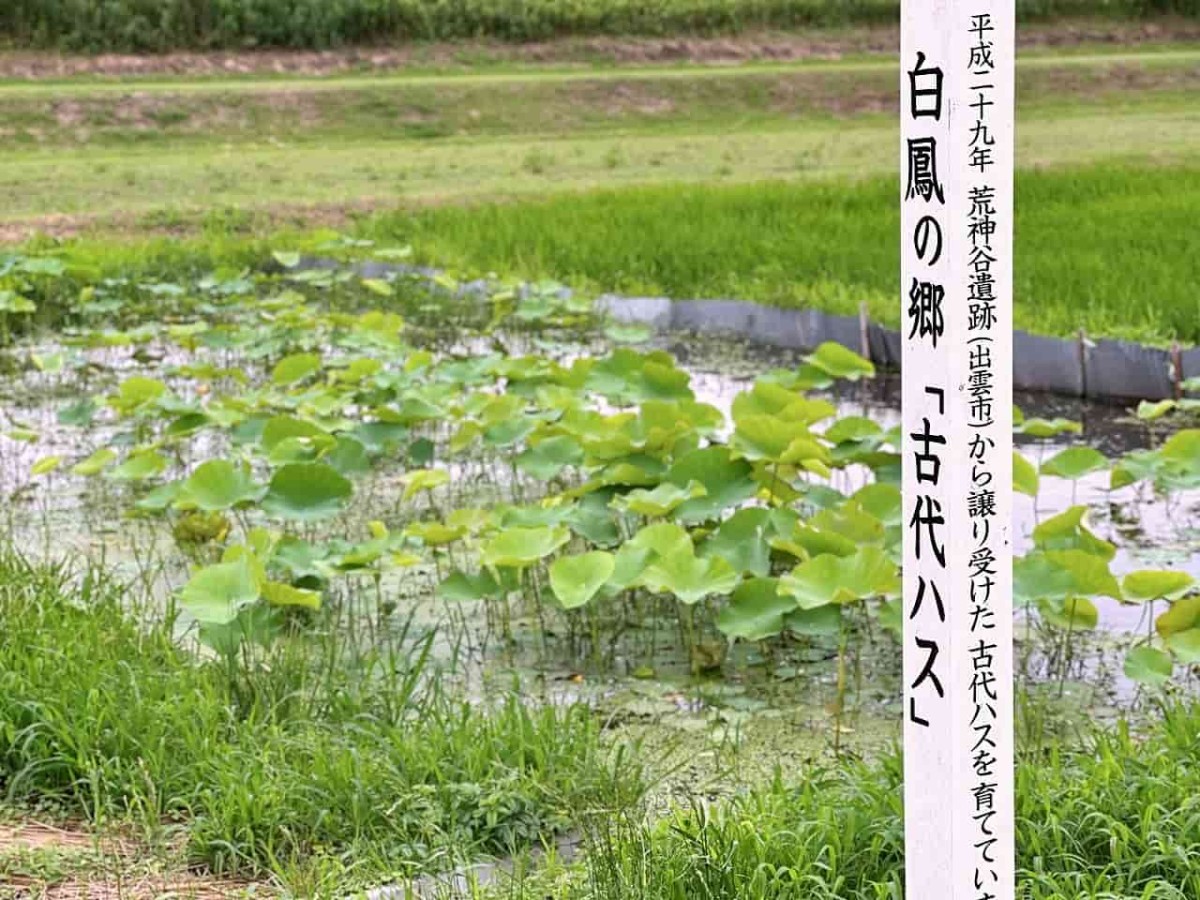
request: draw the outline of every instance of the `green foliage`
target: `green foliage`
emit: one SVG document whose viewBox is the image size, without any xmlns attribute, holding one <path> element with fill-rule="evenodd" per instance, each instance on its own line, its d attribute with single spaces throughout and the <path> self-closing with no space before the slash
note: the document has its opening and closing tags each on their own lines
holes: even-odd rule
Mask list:
<svg viewBox="0 0 1200 900">
<path fill-rule="evenodd" d="M 847 763 L 831 770 L 809 772 L 796 783 L 780 774 L 773 783 L 730 801 L 676 813 L 651 826 L 634 820 L 593 822 L 585 871 L 554 895 L 569 900 L 842 900 L 903 899 L 902 765 L 890 755 L 878 765 Z M 1147 735 L 1134 734 L 1126 725 L 1110 731 L 1091 729 L 1069 748 L 1032 749 L 1018 761 L 1016 811 L 1019 897 L 1025 900 L 1182 900 L 1200 895 L 1200 831 L 1196 798 L 1200 788 L 1200 756 L 1194 736 L 1200 728 L 1200 708 L 1177 707 Z"/>
<path fill-rule="evenodd" d="M 804 183 L 658 186 L 588 192 L 536 201 L 474 204 L 468 209 L 448 207 L 381 215 L 368 231 L 381 239 L 409 241 L 431 262 L 452 263 L 470 271 L 506 271 L 534 277 L 577 278 L 611 291 L 682 298 L 733 297 L 786 307 L 814 308 L 854 316 L 865 299 L 873 321 L 898 326 L 900 307 L 893 297 L 898 280 L 899 232 L 895 179 L 874 177 Z M 1189 285 L 1200 281 L 1200 257 L 1189 225 L 1200 196 L 1200 167 L 1147 168 L 1108 164 L 1019 172 L 1017 182 L 1016 250 L 1022 261 L 1014 285 L 1016 326 L 1037 333 L 1074 336 L 1082 326 L 1089 334 L 1200 342 L 1200 321 Z M 644 247 L 656 247 L 652 265 L 645 260 Z"/>
<path fill-rule="evenodd" d="M 133 818 L 154 831 L 166 820 L 185 821 L 190 854 L 219 872 L 261 874 L 303 859 L 352 855 L 365 867 L 359 874 L 385 879 L 477 853 L 504 853 L 569 827 L 569 810 L 614 802 L 637 791 L 637 775 L 626 765 L 614 774 L 599 747 L 599 727 L 584 707 L 528 709 L 512 698 L 485 708 L 454 702 L 438 691 L 428 659 L 428 642 L 399 632 L 368 653 L 357 652 L 354 634 L 323 638 L 294 633 L 266 655 L 245 680 L 232 681 L 222 661 L 206 661 L 177 646 L 172 621 L 130 615 L 128 599 L 95 572 L 77 581 L 71 572 L 30 566 L 7 550 L 0 552 L 0 613 L 6 631 L 0 652 L 0 780 L 6 801 L 85 819 Z M 184 591 L 227 618 L 227 609 L 254 594 L 254 577 L 245 561 L 210 569 Z"/>
<path fill-rule="evenodd" d="M 343 45 L 488 37 L 510 40 L 541 40 L 567 34 L 638 34 L 659 35 L 726 33 L 752 29 L 885 23 L 893 20 L 897 9 L 894 0 L 856 0 L 834 4 L 804 0 L 495 0 L 10 0 L 0 12 L 0 33 L 24 44 L 90 51 L 163 51 L 182 48 L 218 48 L 269 47 L 320 48 Z M 1064 13 L 1110 12 L 1112 8 L 1075 0 L 1022 0 L 1017 9 L 1024 20 Z M 1188 0 L 1127 0 L 1120 9 L 1127 14 L 1150 12 L 1195 13 Z"/>
</svg>

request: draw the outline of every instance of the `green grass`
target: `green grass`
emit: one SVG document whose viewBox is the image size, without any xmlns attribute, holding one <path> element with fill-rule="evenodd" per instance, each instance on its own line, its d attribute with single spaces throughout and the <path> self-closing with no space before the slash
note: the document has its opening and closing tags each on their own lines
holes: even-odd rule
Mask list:
<svg viewBox="0 0 1200 900">
<path fill-rule="evenodd" d="M 210 140 L 185 146 L 87 147 L 8 151 L 0 179 L 0 203 L 7 221 L 52 215 L 106 217 L 170 210 L 184 211 L 224 206 L 259 208 L 310 204 L 376 208 L 387 205 L 539 194 L 600 186 L 689 181 L 738 182 L 784 178 L 809 180 L 839 175 L 885 173 L 896 168 L 896 128 L 891 116 L 868 115 L 844 120 L 828 118 L 784 119 L 743 127 L 690 130 L 686 125 L 642 131 L 415 140 L 358 139 L 331 134 L 319 142 L 278 143 L 266 138 L 254 144 Z M 1079 164 L 1108 159 L 1127 159 L 1152 164 L 1189 159 L 1200 140 L 1200 123 L 1188 93 L 1150 103 L 1115 104 L 1074 112 L 1030 110 L 1020 121 L 1019 156 L 1023 167 Z"/>
<path fill-rule="evenodd" d="M 281 876 L 335 863 L 349 882 L 441 868 L 458 859 L 528 845 L 567 827 L 573 815 L 636 788 L 636 773 L 626 765 L 616 774 L 598 744 L 598 726 L 585 708 L 527 708 L 512 698 L 481 708 L 450 700 L 436 689 L 421 643 L 399 634 L 363 651 L 351 636 L 366 624 L 352 615 L 315 623 L 284 641 L 281 649 L 232 673 L 181 649 L 168 621 L 131 617 L 127 594 L 92 573 L 75 586 L 62 570 L 32 567 L 8 551 L 1 551 L 0 572 L 0 794 L 8 803 L 103 824 L 130 822 L 151 835 L 182 827 L 193 857 L 218 872 Z"/>
<path fill-rule="evenodd" d="M 443 208 L 381 216 L 366 232 L 392 240 L 411 241 L 424 257 L 471 271 L 495 271 L 574 278 L 598 289 L 686 298 L 741 298 L 777 305 L 815 307 L 852 316 L 865 301 L 874 320 L 895 325 L 898 319 L 898 187 L 893 177 L 805 184 L 776 183 L 738 186 L 682 185 L 579 194 L 535 202 Z M 1040 333 L 1072 334 L 1081 327 L 1094 335 L 1122 334 L 1200 342 L 1200 239 L 1190 224 L 1200 201 L 1200 167 L 1106 166 L 1019 172 L 1017 184 L 1016 325 Z"/>
<path fill-rule="evenodd" d="M 0 12 L 0 34 L 15 44 L 89 51 L 160 51 L 184 47 L 320 47 L 402 41 L 490 37 L 515 41 L 544 39 L 568 34 L 649 35 L 730 33 L 755 28 L 786 28 L 894 22 L 899 9 L 895 0 L 844 0 L 833 4 L 823 0 L 10 0 Z M 1122 0 L 1116 4 L 1085 0 L 1019 0 L 1018 16 L 1025 21 L 1072 14 L 1135 15 L 1164 12 L 1196 14 L 1195 0 Z"/>
<path fill-rule="evenodd" d="M 902 786 L 900 761 L 892 756 L 875 765 L 846 764 L 828 771 L 811 773 L 796 786 L 780 774 L 773 783 L 726 804 L 680 812 L 648 827 L 628 820 L 597 821 L 591 831 L 587 866 L 564 884 L 530 889 L 521 896 L 589 900 L 901 900 L 903 864 Z M 1085 733 L 1070 743 L 1027 752 L 1017 768 L 1018 897 L 1022 900 L 1191 900 L 1200 894 L 1200 706 L 1168 708 L 1162 721 L 1146 735 L 1132 735 L 1127 727 Z M 504 890 L 502 896 L 517 896 L 518 890 Z"/>
</svg>

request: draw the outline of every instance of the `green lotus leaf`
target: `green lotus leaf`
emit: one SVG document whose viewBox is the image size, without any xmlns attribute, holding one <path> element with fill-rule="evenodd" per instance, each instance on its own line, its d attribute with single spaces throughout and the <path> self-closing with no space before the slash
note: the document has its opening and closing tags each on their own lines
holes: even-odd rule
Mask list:
<svg viewBox="0 0 1200 900">
<path fill-rule="evenodd" d="M 409 524 L 404 530 L 405 535 L 418 539 L 426 546 L 442 546 L 459 540 L 466 536 L 468 532 L 465 526 L 431 522 L 417 522 Z"/>
<path fill-rule="evenodd" d="M 1157 632 L 1164 637 L 1183 632 L 1200 626 L 1200 593 L 1180 598 L 1171 604 L 1168 610 L 1157 617 L 1155 625 Z"/>
<path fill-rule="evenodd" d="M 1200 468 L 1200 429 L 1182 429 L 1166 440 L 1160 450 L 1162 456 L 1165 460 L 1182 463 L 1194 468 Z"/>
<path fill-rule="evenodd" d="M 494 523 L 501 527 L 522 527 L 531 528 L 565 524 L 572 516 L 573 508 L 570 503 L 554 505 L 538 506 L 517 506 L 501 505 L 492 509 L 491 516 Z"/>
<path fill-rule="evenodd" d="M 410 432 L 408 427 L 400 424 L 385 422 L 367 422 L 356 427 L 350 432 L 350 436 L 359 442 L 372 454 L 380 454 L 388 452 L 409 437 Z"/>
<path fill-rule="evenodd" d="M 1154 421 L 1163 417 L 1176 409 L 1178 405 L 1177 401 L 1172 399 L 1166 399 L 1156 402 L 1140 401 L 1136 409 L 1136 417 L 1144 421 Z"/>
<path fill-rule="evenodd" d="M 741 503 L 755 495 L 757 486 L 751 477 L 752 469 L 744 460 L 734 460 L 726 447 L 714 446 L 690 452 L 678 459 L 666 475 L 670 482 L 682 487 L 694 482 L 701 484 L 706 492 L 703 496 L 687 501 L 674 510 L 674 519 L 686 523 L 696 523 L 717 518 L 726 509 Z"/>
<path fill-rule="evenodd" d="M 1062 601 L 1069 597 L 1084 597 L 1107 596 L 1118 600 L 1122 599 L 1120 587 L 1104 558 L 1078 550 L 1034 551 L 1016 560 L 1014 564 L 1014 595 L 1021 603 L 1032 603 L 1046 599 Z"/>
<path fill-rule="evenodd" d="M 615 569 L 615 557 L 610 553 L 602 551 L 593 551 L 581 555 L 561 557 L 550 566 L 549 575 L 552 590 L 564 609 L 570 610 L 583 607 L 593 599 L 613 574 Z"/>
<path fill-rule="evenodd" d="M 615 497 L 611 504 L 616 508 L 649 518 L 660 518 L 666 516 L 686 501 L 706 495 L 706 490 L 700 482 L 692 481 L 687 486 L 682 487 L 670 482 L 663 482 L 652 490 L 636 489 L 622 496 Z"/>
<path fill-rule="evenodd" d="M 904 523 L 901 489 L 896 485 L 875 482 L 865 486 L 853 494 L 850 499 L 850 507 L 866 513 L 887 527 L 902 527 Z"/>
<path fill-rule="evenodd" d="M 31 476 L 36 477 L 51 473 L 60 467 L 63 462 L 63 457 L 56 455 L 42 458 L 36 461 L 30 469 Z"/>
<path fill-rule="evenodd" d="M 131 481 L 140 481 L 155 477 L 163 472 L 168 464 L 168 459 L 155 451 L 147 449 L 133 451 L 120 465 L 108 472 L 108 477 L 118 480 Z"/>
<path fill-rule="evenodd" d="M 1032 497 L 1036 497 L 1039 491 L 1039 476 L 1037 468 L 1028 460 L 1018 452 L 1013 451 L 1013 484 L 1014 490 Z"/>
<path fill-rule="evenodd" d="M 1077 631 L 1095 629 L 1099 620 L 1099 612 L 1093 603 L 1086 598 L 1078 597 L 1056 598 L 1041 598 L 1037 603 L 1040 617 L 1049 624 L 1060 629 Z"/>
<path fill-rule="evenodd" d="M 400 479 L 405 487 L 403 494 L 404 499 L 408 500 L 422 492 L 431 491 L 450 482 L 450 473 L 442 469 L 424 469 L 404 474 Z"/>
<path fill-rule="evenodd" d="M 36 303 L 10 290 L 0 290 L 0 314 L 31 314 L 37 311 Z"/>
<path fill-rule="evenodd" d="M 1189 573 L 1176 570 L 1142 570 L 1126 574 L 1122 580 L 1122 592 L 1127 601 L 1143 601 L 1160 599 L 1175 600 L 1187 593 L 1195 584 L 1195 580 Z"/>
<path fill-rule="evenodd" d="M 869 442 L 873 445 L 877 445 L 884 435 L 884 429 L 875 420 L 860 416 L 847 416 L 839 419 L 826 429 L 824 433 L 825 439 L 835 445 L 848 444 L 858 445 L 862 442 Z"/>
<path fill-rule="evenodd" d="M 234 657 L 245 642 L 268 648 L 283 630 L 284 623 L 279 611 L 266 604 L 256 604 L 241 609 L 232 622 L 224 623 L 200 622 L 198 632 L 200 642 L 223 656 Z"/>
<path fill-rule="evenodd" d="M 594 545 L 601 547 L 614 547 L 622 541 L 622 533 L 615 514 L 608 506 L 612 495 L 604 490 L 585 495 L 571 508 L 569 513 L 563 520 L 575 533 Z"/>
<path fill-rule="evenodd" d="M 1168 654 L 1156 648 L 1144 646 L 1132 649 L 1127 655 L 1124 664 L 1124 671 L 1126 676 L 1137 683 L 1154 686 L 1163 684 L 1171 678 L 1173 671 L 1173 662 Z"/>
<path fill-rule="evenodd" d="M 268 462 L 273 466 L 279 466 L 290 463 L 313 462 L 336 446 L 336 440 L 328 434 L 312 437 L 288 437 L 274 444 L 267 456 Z"/>
<path fill-rule="evenodd" d="M 85 427 L 91 423 L 98 410 L 96 403 L 89 396 L 60 408 L 56 416 L 58 423 L 66 426 Z"/>
<path fill-rule="evenodd" d="M 886 537 L 886 529 L 884 523 L 855 503 L 847 502 L 842 507 L 822 510 L 808 520 L 809 527 L 817 531 L 835 535 L 850 541 L 859 546 L 867 544 L 882 544 Z"/>
<path fill-rule="evenodd" d="M 1200 488 L 1200 429 L 1184 429 L 1171 436 L 1159 450 L 1163 463 L 1163 469 L 1157 474 L 1156 483 L 1163 491 L 1182 491 Z"/>
<path fill-rule="evenodd" d="M 292 251 L 273 251 L 272 256 L 278 264 L 287 269 L 294 269 L 300 264 L 301 258 L 300 253 Z"/>
<path fill-rule="evenodd" d="M 657 554 L 648 547 L 626 542 L 620 547 L 614 558 L 614 569 L 605 586 L 605 592 L 611 595 L 619 593 L 638 583 L 652 559 L 657 558 Z"/>
<path fill-rule="evenodd" d="M 673 523 L 656 523 L 643 527 L 624 545 L 647 550 L 659 556 L 665 556 L 680 550 L 692 551 L 693 546 L 691 536 L 683 527 Z"/>
<path fill-rule="evenodd" d="M 484 571 L 474 574 L 455 572 L 442 581 L 438 589 L 439 597 L 449 602 L 474 602 L 490 598 L 498 598 L 504 595 L 500 586 L 490 573 Z"/>
<path fill-rule="evenodd" d="M 777 537 L 771 540 L 771 546 L 802 560 L 824 555 L 851 556 L 858 550 L 859 544 L 852 539 L 831 531 L 822 530 L 805 525 L 798 525 L 790 535 Z"/>
<path fill-rule="evenodd" d="M 570 530 L 563 525 L 547 527 L 513 527 L 502 530 L 488 541 L 483 548 L 481 558 L 484 565 L 494 567 L 522 568 L 531 565 L 552 554 L 570 540 Z"/>
<path fill-rule="evenodd" d="M 1142 481 L 1156 478 L 1166 465 L 1158 450 L 1139 450 L 1125 455 L 1113 468 L 1110 475 L 1110 488 L 1116 490 Z"/>
<path fill-rule="evenodd" d="M 820 369 L 836 379 L 856 381 L 863 377 L 874 377 L 875 367 L 872 362 L 842 345 L 835 342 L 825 342 L 820 345 L 815 352 L 805 357 L 807 363 Z"/>
<path fill-rule="evenodd" d="M 779 591 L 794 599 L 800 609 L 814 609 L 831 604 L 846 604 L 872 597 L 886 597 L 898 594 L 900 590 L 899 568 L 879 547 L 866 546 L 849 556 L 822 555 L 801 563 L 789 574 L 780 578 Z"/>
<path fill-rule="evenodd" d="M 705 557 L 718 556 L 726 560 L 738 573 L 764 577 L 770 573 L 770 545 L 767 540 L 775 534 L 771 511 L 760 507 L 741 509 L 720 525 L 717 531 L 705 540 L 698 553 Z"/>
<path fill-rule="evenodd" d="M 261 590 L 262 596 L 270 605 L 278 607 L 299 607 L 314 610 L 320 609 L 321 603 L 321 594 L 317 591 L 298 588 L 287 584 L 267 581 L 263 584 Z"/>
<path fill-rule="evenodd" d="M 736 587 L 740 578 L 730 564 L 720 557 L 701 558 L 696 556 L 693 549 L 689 546 L 679 548 L 659 558 L 646 568 L 640 579 L 642 585 L 655 593 L 670 593 L 686 605 L 692 605 L 710 595 L 728 593 Z"/>
<path fill-rule="evenodd" d="M 174 419 L 163 432 L 167 437 L 178 438 L 189 436 L 200 430 L 209 424 L 211 420 L 207 415 L 201 412 L 186 412 Z"/>
<path fill-rule="evenodd" d="M 750 641 L 760 641 L 780 635 L 783 631 L 786 614 L 795 610 L 795 602 L 789 597 L 780 595 L 777 580 L 773 578 L 759 577 L 745 581 L 732 592 L 728 604 L 718 613 L 717 624 L 719 630 L 729 638 Z"/>
<path fill-rule="evenodd" d="M 899 638 L 903 636 L 904 610 L 904 605 L 901 597 L 881 603 L 879 607 L 879 624 L 883 628 Z M 823 607 L 831 609 L 841 609 L 838 607 Z"/>
<path fill-rule="evenodd" d="M 36 443 L 42 438 L 39 432 L 23 427 L 17 427 L 6 433 L 6 437 L 15 442 L 30 443 Z"/>
<path fill-rule="evenodd" d="M 1047 460 L 1041 466 L 1041 473 L 1071 480 L 1078 480 L 1090 474 L 1107 469 L 1110 461 L 1102 454 L 1093 448 L 1080 446 L 1066 449 Z"/>
<path fill-rule="evenodd" d="M 613 402 L 632 404 L 654 399 L 693 399 L 689 375 L 677 367 L 673 358 L 663 351 L 654 351 L 644 354 L 628 348 L 616 348 L 608 357 L 594 362 L 586 373 L 584 386 L 587 390 L 596 391 Z"/>
<path fill-rule="evenodd" d="M 730 443 L 730 448 L 742 458 L 770 462 L 782 462 L 794 445 L 800 448 L 796 451 L 802 458 L 804 453 L 820 453 L 822 449 L 804 421 L 789 421 L 773 415 L 751 415 L 737 421 L 733 437 Z M 811 457 L 824 461 L 819 455 Z M 828 453 L 825 449 L 823 457 L 828 458 Z"/>
<path fill-rule="evenodd" d="M 836 415 L 836 407 L 827 400 L 810 398 L 803 394 L 768 381 L 758 381 L 752 388 L 735 397 L 731 410 L 733 420 L 738 424 L 744 419 L 760 416 L 775 417 L 793 425 L 810 425 Z"/>
<path fill-rule="evenodd" d="M 304 439 L 327 438 L 332 442 L 332 438 L 325 429 L 310 421 L 289 416 L 276 416 L 266 421 L 262 427 L 261 435 L 259 439 L 263 449 L 269 453 L 285 441 L 293 439 Z"/>
<path fill-rule="evenodd" d="M 198 571 L 182 589 L 179 596 L 181 607 L 200 622 L 218 625 L 228 624 L 234 620 L 242 609 L 253 604 L 260 598 L 261 589 L 247 558 L 242 558 L 231 562 L 225 562 L 209 566 Z"/>
<path fill-rule="evenodd" d="M 568 436 L 557 436 L 544 439 L 527 449 L 516 458 L 516 465 L 523 471 L 535 478 L 545 481 L 557 477 L 565 467 L 577 465 L 583 460 L 583 451 L 576 439 Z"/>
<path fill-rule="evenodd" d="M 117 395 L 109 398 L 109 405 L 124 415 L 131 415 L 149 406 L 161 398 L 166 393 L 166 385 L 161 381 L 140 376 L 135 376 L 125 380 L 119 387 Z"/>
<path fill-rule="evenodd" d="M 1186 665 L 1195 665 L 1200 664 L 1200 628 L 1193 628 L 1185 631 L 1173 633 L 1166 637 L 1165 642 L 1168 648 L 1176 658 Z"/>
<path fill-rule="evenodd" d="M 360 280 L 364 288 L 378 296 L 385 297 L 393 297 L 395 292 L 393 286 L 388 282 L 382 279 L 364 278 Z"/>
<path fill-rule="evenodd" d="M 336 515 L 346 507 L 353 493 L 353 485 L 335 469 L 324 463 L 292 463 L 279 468 L 272 477 L 262 504 L 265 512 L 271 516 L 288 520 L 309 522 L 322 520 Z"/>
<path fill-rule="evenodd" d="M 94 452 L 86 459 L 76 464 L 72 469 L 73 474 L 88 477 L 98 475 L 114 461 L 117 456 L 116 452 L 109 448 L 100 448 Z"/>
<path fill-rule="evenodd" d="M 204 511 L 225 511 L 257 500 L 262 494 L 262 487 L 254 483 L 248 467 L 244 465 L 237 466 L 225 460 L 211 460 L 202 464 L 184 481 L 179 500 Z"/>
<path fill-rule="evenodd" d="M 1086 521 L 1088 510 L 1087 506 L 1077 505 L 1040 523 L 1033 532 L 1034 545 L 1043 550 L 1078 550 L 1101 558 L 1107 561 L 1113 559 L 1117 550 L 1114 545 L 1100 538 L 1087 528 Z"/>
<path fill-rule="evenodd" d="M 276 386 L 289 386 L 302 381 L 321 370 L 322 362 L 321 357 L 314 353 L 297 353 L 285 357 L 278 362 L 272 370 L 271 379 Z"/>
<path fill-rule="evenodd" d="M 333 447 L 321 457 L 322 461 L 326 462 L 344 476 L 358 475 L 370 471 L 370 460 L 366 450 L 362 443 L 354 438 L 343 435 L 338 435 Z"/>
<path fill-rule="evenodd" d="M 1067 433 L 1078 434 L 1082 433 L 1082 425 L 1077 422 L 1060 418 L 1049 420 L 1038 418 L 1024 419 L 1013 430 L 1017 433 L 1039 439 L 1046 439 Z"/>
</svg>

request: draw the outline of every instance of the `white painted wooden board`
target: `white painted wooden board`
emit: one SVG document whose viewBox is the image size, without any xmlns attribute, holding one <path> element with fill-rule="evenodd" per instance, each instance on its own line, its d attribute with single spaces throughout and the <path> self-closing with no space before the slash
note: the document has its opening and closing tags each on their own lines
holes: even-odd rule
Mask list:
<svg viewBox="0 0 1200 900">
<path fill-rule="evenodd" d="M 901 207 L 904 477 L 904 703 L 906 886 L 907 900 L 1011 900 L 1014 896 L 1014 811 L 1011 552 L 1012 492 L 1012 300 L 1014 3 L 1010 0 L 903 0 L 901 50 Z"/>
</svg>

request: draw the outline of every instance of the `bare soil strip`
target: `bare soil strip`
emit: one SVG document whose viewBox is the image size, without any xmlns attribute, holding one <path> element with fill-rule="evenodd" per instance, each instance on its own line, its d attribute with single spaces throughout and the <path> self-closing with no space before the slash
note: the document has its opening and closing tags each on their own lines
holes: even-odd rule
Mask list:
<svg viewBox="0 0 1200 900">
<path fill-rule="evenodd" d="M 0 827 L 0 897 L 4 900 L 142 900 L 227 900 L 248 897 L 251 885 L 191 872 L 181 865 L 165 867 L 135 841 L 109 836 L 99 837 L 83 828 L 66 828 L 32 822 Z M 252 896 L 269 897 L 273 893 L 266 885 L 255 885 Z"/>
</svg>

